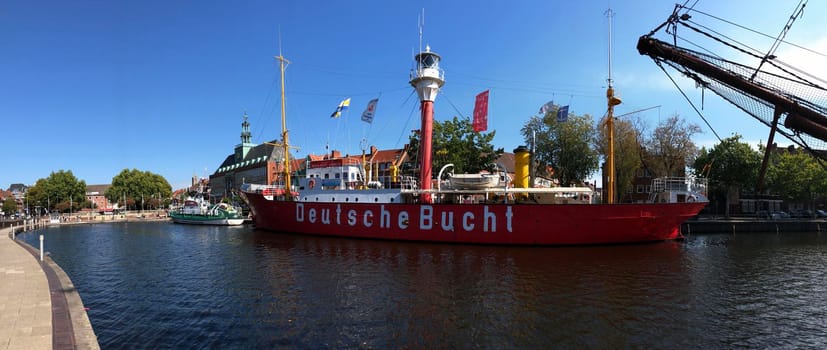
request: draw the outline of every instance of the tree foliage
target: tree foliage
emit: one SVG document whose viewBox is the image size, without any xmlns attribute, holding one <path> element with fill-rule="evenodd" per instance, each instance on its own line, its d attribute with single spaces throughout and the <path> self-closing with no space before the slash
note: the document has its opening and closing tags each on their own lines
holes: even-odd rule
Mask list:
<svg viewBox="0 0 827 350">
<path fill-rule="evenodd" d="M 16 201 L 14 197 L 10 196 L 9 196 L 7 197 L 6 197 L 2 205 L 2 210 L 6 215 L 10 215 L 17 212 L 18 209 Z"/>
<path fill-rule="evenodd" d="M 105 191 L 105 197 L 112 202 L 117 202 L 120 206 L 130 208 L 141 208 L 150 203 L 153 197 L 165 198 L 169 198 L 172 192 L 172 188 L 168 182 L 163 176 L 146 171 L 140 171 L 136 169 L 124 169 L 117 175 L 113 177 L 111 186 Z M 126 201 L 124 204 L 124 197 Z"/>
<path fill-rule="evenodd" d="M 80 208 L 86 200 L 86 185 L 85 181 L 76 179 L 71 170 L 65 171 L 60 169 L 59 171 L 50 173 L 49 177 L 39 179 L 27 192 L 27 199 L 29 203 L 36 203 L 40 206 L 45 207 L 50 211 L 54 209 L 64 212 Z"/>
<path fill-rule="evenodd" d="M 800 149 L 788 149 L 787 151 L 773 152 L 771 165 L 767 170 L 767 183 L 770 190 L 780 195 L 786 200 L 808 202 L 812 202 L 817 195 L 827 193 L 827 172 L 811 155 Z"/>
<path fill-rule="evenodd" d="M 656 177 L 663 177 L 674 176 L 681 177 L 685 175 L 685 169 L 688 164 L 692 163 L 698 153 L 698 149 L 692 140 L 692 136 L 702 132 L 700 127 L 695 124 L 688 123 L 677 115 L 673 115 L 659 123 L 657 127 L 653 130 L 651 137 L 646 140 L 646 148 L 650 160 L 647 164 L 648 168 L 653 171 Z"/>
<path fill-rule="evenodd" d="M 695 174 L 708 177 L 711 192 L 725 197 L 727 216 L 729 212 L 729 200 L 732 194 L 741 191 L 751 191 L 757 182 L 757 170 L 760 166 L 761 160 L 761 154 L 753 149 L 747 144 L 741 141 L 741 136 L 737 134 L 723 140 L 711 149 L 702 148 L 694 162 L 693 167 Z"/>
<path fill-rule="evenodd" d="M 558 180 L 562 187 L 581 183 L 598 168 L 598 153 L 591 147 L 595 138 L 595 131 L 592 118 L 588 113 L 580 116 L 570 113 L 566 122 L 558 122 L 556 117 L 559 106 L 555 106 L 542 117 L 532 116 L 520 130 L 527 144 L 532 144 L 532 132 L 536 133 L 535 160 L 539 162 L 535 173 L 543 174 L 546 165 L 551 166 L 554 174 L 548 174 L 554 179 Z"/>
<path fill-rule="evenodd" d="M 633 118 L 617 119 L 614 121 L 615 155 L 615 170 L 616 174 L 615 181 L 616 189 L 615 194 L 625 194 L 633 185 L 633 180 L 637 171 L 642 165 L 642 141 L 643 128 L 642 123 L 639 119 Z M 596 146 L 600 155 L 606 160 L 608 153 L 608 141 L 607 128 L 601 126 L 606 125 L 606 119 L 602 118 L 599 124 L 599 132 L 597 133 Z"/>
<path fill-rule="evenodd" d="M 432 141 L 432 168 L 435 175 L 445 164 L 454 163 L 454 173 L 477 173 L 484 169 L 493 170 L 492 165 L 499 156 L 504 152 L 503 148 L 495 149 L 491 142 L 495 135 L 494 131 L 486 133 L 473 131 L 472 123 L 469 118 L 459 118 L 455 116 L 451 120 L 441 121 L 434 121 Z M 419 159 L 419 152 L 420 136 L 417 132 L 410 136 L 410 147 L 411 161 L 418 165 Z"/>
</svg>

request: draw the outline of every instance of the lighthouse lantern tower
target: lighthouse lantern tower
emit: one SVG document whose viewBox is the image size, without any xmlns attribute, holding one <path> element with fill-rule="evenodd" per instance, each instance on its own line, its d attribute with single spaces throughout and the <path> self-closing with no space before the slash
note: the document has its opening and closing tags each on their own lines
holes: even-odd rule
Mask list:
<svg viewBox="0 0 827 350">
<path fill-rule="evenodd" d="M 431 177 L 432 171 L 431 167 L 433 118 L 433 103 L 440 89 L 444 84 L 444 73 L 439 66 L 441 58 L 438 54 L 430 51 L 430 47 L 426 46 L 426 50 L 415 55 L 415 68 L 411 73 L 410 84 L 417 90 L 421 105 L 421 121 L 419 174 L 420 188 L 423 192 L 419 199 L 424 203 L 432 203 L 432 197 L 428 192 L 431 188 Z"/>
</svg>

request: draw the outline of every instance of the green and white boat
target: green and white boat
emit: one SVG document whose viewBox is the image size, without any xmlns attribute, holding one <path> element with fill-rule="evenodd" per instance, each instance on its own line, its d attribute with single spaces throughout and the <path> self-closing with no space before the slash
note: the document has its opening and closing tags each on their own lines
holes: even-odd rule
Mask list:
<svg viewBox="0 0 827 350">
<path fill-rule="evenodd" d="M 178 209 L 170 212 L 170 216 L 175 223 L 188 224 L 234 226 L 243 224 L 245 219 L 239 210 L 225 203 L 221 203 L 209 206 L 205 203 L 194 200 L 186 200 L 184 206 Z"/>
</svg>

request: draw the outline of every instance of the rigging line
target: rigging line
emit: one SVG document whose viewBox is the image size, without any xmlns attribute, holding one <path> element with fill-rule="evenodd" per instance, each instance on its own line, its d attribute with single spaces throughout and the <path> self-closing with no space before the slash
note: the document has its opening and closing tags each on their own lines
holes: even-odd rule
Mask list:
<svg viewBox="0 0 827 350">
<path fill-rule="evenodd" d="M 789 82 L 805 85 L 809 87 L 816 88 L 823 91 L 825 89 L 807 80 L 783 67 L 776 64 L 772 61 L 768 62 L 782 72 L 787 74 L 790 76 L 786 76 L 766 71 L 761 72 L 766 76 L 769 76 Z M 674 46 L 675 48 L 693 55 L 698 56 L 698 58 L 707 62 L 710 64 L 717 64 L 712 60 L 717 60 L 723 63 L 729 64 L 745 70 L 747 69 L 752 70 L 752 67 L 739 63 L 722 58 L 719 58 L 686 48 Z M 793 70 L 801 71 L 800 70 L 790 67 Z M 675 65 L 670 63 L 671 67 Z M 791 77 L 797 78 L 793 80 Z M 790 65 L 784 64 L 786 66 Z"/>
<path fill-rule="evenodd" d="M 292 90 L 289 94 L 298 95 L 325 96 L 362 96 L 373 95 L 377 93 L 377 91 L 364 92 L 356 93 L 328 93 Z M 378 91 L 380 94 L 384 92 L 393 92 L 398 91 L 405 90 L 410 88 L 410 86 L 406 86 L 400 87 L 380 90 Z"/>
<path fill-rule="evenodd" d="M 578 97 L 597 98 L 605 98 L 605 95 L 592 95 L 584 94 L 577 92 L 573 93 L 572 91 L 549 89 L 538 89 L 524 88 L 514 87 L 492 86 L 481 86 L 477 84 L 471 84 L 454 81 L 452 81 L 452 85 L 468 86 L 476 88 L 480 88 L 484 89 L 493 88 L 499 90 L 507 90 L 514 91 L 527 92 L 541 94 L 552 94 L 573 95 Z"/>
<path fill-rule="evenodd" d="M 415 90 L 412 90 L 410 94 L 408 96 L 403 102 L 400 106 L 400 108 L 404 107 L 405 103 L 406 105 L 410 99 L 416 92 Z"/>
<path fill-rule="evenodd" d="M 443 92 L 443 96 L 460 116 L 464 118 L 467 118 L 455 105 L 447 96 L 448 95 Z"/>
<path fill-rule="evenodd" d="M 798 17 L 798 16 L 802 14 L 805 6 L 806 6 L 805 0 L 801 0 L 794 11 L 793 15 L 790 16 L 786 25 L 782 29 L 775 41 L 763 58 L 749 80 L 752 81 L 758 73 L 765 62 L 769 60 L 774 58 L 774 54 L 783 39 L 791 28 L 792 25 Z"/>
<path fill-rule="evenodd" d="M 755 58 L 761 59 L 761 56 L 734 45 L 701 30 L 700 29 L 688 24 L 687 22 L 681 22 L 684 26 L 710 38 L 720 43 L 733 49 Z"/>
<path fill-rule="evenodd" d="M 394 147 L 399 147 L 399 144 L 406 131 L 411 120 L 415 110 L 416 110 L 416 104 L 414 104 L 409 115 L 407 120 L 403 127 L 399 137 Z"/>
<path fill-rule="evenodd" d="M 685 22 L 682 22 L 684 26 L 693 30 L 718 42 L 733 49 L 758 59 L 762 59 L 762 57 L 754 53 L 749 52 L 732 44 L 692 26 Z M 818 85 L 813 83 L 797 74 L 792 72 L 787 69 L 776 64 L 772 61 L 768 61 L 769 64 L 787 74 L 799 80 L 799 83 L 803 82 L 813 87 L 817 87 L 821 89 Z M 792 79 L 764 71 L 764 74 L 768 74 L 791 81 Z M 747 68 L 748 66 L 723 59 L 720 60 Z"/>
<path fill-rule="evenodd" d="M 813 75 L 809 73 L 784 62 L 776 59 L 770 63 L 776 63 L 785 67 L 793 71 L 795 71 L 801 74 L 809 77 L 815 80 L 827 85 L 827 80 L 821 78 Z M 824 90 L 821 86 L 806 81 L 814 87 L 819 89 Z"/>
<path fill-rule="evenodd" d="M 732 38 L 713 29 L 697 22 L 689 20 L 686 21 L 715 34 L 719 36 L 729 40 L 737 44 L 747 48 L 750 50 L 755 51 L 751 54 L 760 58 L 759 53 L 760 55 L 760 50 L 759 50 L 741 42 Z M 707 34 L 697 30 L 695 30 L 710 37 L 712 37 Z"/>
<path fill-rule="evenodd" d="M 258 134 L 256 135 L 256 139 L 261 138 L 264 130 L 262 119 L 266 114 L 267 116 L 265 109 L 267 108 L 267 104 L 271 97 L 272 93 L 275 89 L 275 87 L 278 81 L 278 77 L 276 75 L 273 79 L 270 89 L 269 88 L 264 102 L 262 105 L 262 109 L 259 114 L 255 122 L 258 129 Z M 259 124 L 260 121 L 262 124 Z"/>
<path fill-rule="evenodd" d="M 769 35 L 736 23 L 727 20 L 704 12 L 699 10 L 691 9 L 693 11 L 731 25 L 735 26 L 753 33 L 759 35 L 772 39 L 776 39 Z M 807 51 L 820 56 L 827 57 L 827 54 L 816 51 L 802 46 L 794 43 L 782 40 L 781 42 L 788 45 Z"/>
<path fill-rule="evenodd" d="M 535 81 L 512 80 L 508 79 L 499 79 L 487 78 L 471 74 L 459 73 L 452 71 L 452 77 L 465 77 L 470 79 L 488 81 L 509 83 L 530 84 L 543 85 L 547 83 Z M 573 84 L 568 86 L 589 88 L 589 85 L 579 85 Z"/>
<path fill-rule="evenodd" d="M 692 101 L 690 100 L 686 94 L 663 66 L 660 61 L 655 60 L 656 63 L 662 70 L 667 76 L 673 84 L 680 92 L 683 96 L 689 103 L 695 111 L 701 118 L 710 129 L 719 141 L 719 142 L 723 142 L 721 138 L 705 117 L 698 109 Z"/>
<path fill-rule="evenodd" d="M 699 1 L 700 0 L 695 0 L 695 2 L 688 8 L 687 9 L 686 4 L 691 0 L 686 0 L 682 6 L 681 7 L 686 9 L 686 13 L 687 13 L 692 10 L 693 10 L 695 6 L 696 6 Z"/>
<path fill-rule="evenodd" d="M 677 37 L 680 38 L 680 39 L 695 47 L 696 47 L 700 50 L 706 51 L 710 56 L 723 60 L 724 60 L 724 58 L 715 53 L 710 50 L 707 49 L 702 46 L 691 41 L 683 37 L 679 36 Z"/>
</svg>

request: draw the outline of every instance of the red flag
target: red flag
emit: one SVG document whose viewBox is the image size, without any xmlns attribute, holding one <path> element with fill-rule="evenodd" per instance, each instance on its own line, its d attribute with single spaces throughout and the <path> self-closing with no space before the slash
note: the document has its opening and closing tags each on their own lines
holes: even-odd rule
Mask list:
<svg viewBox="0 0 827 350">
<path fill-rule="evenodd" d="M 472 124 L 474 132 L 478 132 L 487 130 L 487 121 L 488 105 L 489 89 L 476 96 L 475 105 L 473 115 L 473 124 Z"/>
</svg>

